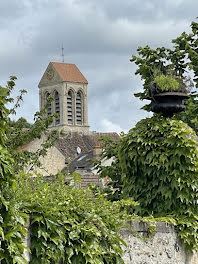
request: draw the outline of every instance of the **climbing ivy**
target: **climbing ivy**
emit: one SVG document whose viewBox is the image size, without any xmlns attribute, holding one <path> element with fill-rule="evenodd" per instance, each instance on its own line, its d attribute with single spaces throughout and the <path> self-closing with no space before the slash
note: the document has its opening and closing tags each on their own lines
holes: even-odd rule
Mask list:
<svg viewBox="0 0 198 264">
<path fill-rule="evenodd" d="M 173 212 L 178 213 L 184 213 L 187 209 L 193 212 L 197 212 L 198 186 L 198 152 L 195 132 L 187 125 L 181 121 L 156 116 L 154 117 L 145 119 L 139 122 L 135 128 L 131 129 L 127 135 L 123 137 L 120 144 L 119 155 L 122 170 L 123 190 L 124 195 L 133 197 L 135 200 L 139 201 L 141 205 L 140 214 L 147 215 L 152 213 L 157 214 L 165 213 L 168 214 Z"/>
<path fill-rule="evenodd" d="M 197 205 L 198 197 L 198 157 L 197 138 L 195 132 L 186 124 L 180 121 L 162 117 L 157 115 L 153 117 L 145 119 L 137 123 L 136 127 L 130 130 L 129 133 L 122 138 L 119 147 L 119 152 L 118 154 L 122 171 L 122 176 L 123 186 L 122 191 L 124 197 L 130 197 L 140 204 L 136 211 L 141 216 L 147 216 L 152 215 L 155 217 L 170 215 L 174 215 L 178 225 L 179 234 L 186 244 L 189 249 L 198 249 L 198 209 Z"/>
<path fill-rule="evenodd" d="M 122 256 L 121 244 L 125 244 L 120 237 L 119 232 L 122 224 L 128 217 L 128 209 L 137 204 L 130 200 L 126 201 L 122 201 L 112 203 L 106 200 L 102 194 L 80 189 L 73 186 L 68 186 L 64 183 L 67 181 L 62 174 L 59 178 L 51 181 L 46 181 L 46 179 L 34 172 L 37 177 L 32 178 L 31 174 L 24 173 L 22 169 L 26 162 L 32 161 L 34 165 L 40 156 L 45 154 L 47 149 L 52 145 L 56 135 L 51 140 L 44 143 L 41 150 L 32 157 L 30 153 L 17 153 L 17 148 L 23 144 L 29 142 L 30 138 L 40 137 L 43 127 L 45 132 L 49 123 L 47 119 L 43 118 L 42 113 L 37 113 L 37 118 L 35 124 L 29 126 L 29 131 L 23 129 L 24 120 L 19 120 L 17 124 L 9 120 L 8 115 L 12 112 L 5 107 L 6 103 L 11 101 L 10 93 L 15 85 L 15 77 L 11 77 L 11 80 L 8 82 L 7 89 L 0 87 L 0 186 L 0 263 L 14 263 L 23 264 L 28 262 L 23 257 L 24 246 L 23 245 L 23 238 L 27 231 L 24 227 L 27 219 L 28 214 L 30 218 L 31 240 L 31 263 L 91 263 L 95 264 L 112 263 L 123 263 Z M 20 166 L 16 164 L 19 160 Z M 12 123 L 12 127 L 8 126 Z"/>
<path fill-rule="evenodd" d="M 5 106 L 7 101 L 6 99 L 12 86 L 13 82 L 12 76 L 7 88 L 0 87 L 0 263 L 27 263 L 23 257 L 23 252 L 24 248 L 23 243 L 23 238 L 26 232 L 24 227 L 26 219 L 26 215 L 17 210 L 17 206 L 12 201 L 12 194 L 14 190 L 15 183 L 15 177 L 13 169 L 13 165 L 14 161 L 6 147 L 6 139 L 7 141 L 6 133 L 9 111 Z"/>
<path fill-rule="evenodd" d="M 31 244 L 32 264 L 79 263 L 101 264 L 106 263 L 124 263 L 121 256 L 122 255 L 121 244 L 125 244 L 120 237 L 119 232 L 123 222 L 128 218 L 125 208 L 137 204 L 130 201 L 121 201 L 112 203 L 106 200 L 104 196 L 99 193 L 95 195 L 89 190 L 85 190 L 64 184 L 64 176 L 59 174 L 59 178 L 52 181 L 47 181 L 43 178 L 39 176 L 33 180 L 25 175 L 20 175 L 20 179 L 19 187 L 15 193 L 15 202 L 20 205 L 20 209 L 26 213 L 30 214 Z"/>
</svg>

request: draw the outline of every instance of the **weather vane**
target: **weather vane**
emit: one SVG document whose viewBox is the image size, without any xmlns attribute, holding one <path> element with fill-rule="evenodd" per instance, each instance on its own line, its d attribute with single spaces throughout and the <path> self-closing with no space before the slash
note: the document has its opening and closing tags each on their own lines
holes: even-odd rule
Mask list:
<svg viewBox="0 0 198 264">
<path fill-rule="evenodd" d="M 62 55 L 61 53 L 62 59 L 63 64 L 64 62 L 64 48 L 62 44 L 61 51 L 62 49 Z"/>
</svg>

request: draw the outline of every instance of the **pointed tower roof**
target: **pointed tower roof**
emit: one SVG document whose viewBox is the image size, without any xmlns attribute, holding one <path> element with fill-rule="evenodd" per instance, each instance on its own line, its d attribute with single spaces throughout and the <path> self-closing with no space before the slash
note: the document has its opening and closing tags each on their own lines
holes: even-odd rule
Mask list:
<svg viewBox="0 0 198 264">
<path fill-rule="evenodd" d="M 87 80 L 75 64 L 66 63 L 50 62 L 40 81 L 38 86 L 39 88 L 50 84 L 52 85 L 56 83 L 65 82 L 75 83 L 88 84 L 88 82 Z"/>
<path fill-rule="evenodd" d="M 63 63 L 51 62 L 51 63 L 57 72 L 60 76 L 63 81 L 65 81 L 75 83 L 83 83 L 88 84 L 88 82 L 86 78 L 83 75 L 75 64 Z"/>
</svg>

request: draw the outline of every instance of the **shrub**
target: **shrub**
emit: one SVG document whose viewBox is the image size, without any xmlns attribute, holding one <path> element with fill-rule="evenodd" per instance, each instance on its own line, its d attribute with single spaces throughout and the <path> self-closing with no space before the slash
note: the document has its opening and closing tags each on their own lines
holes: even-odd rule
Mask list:
<svg viewBox="0 0 198 264">
<path fill-rule="evenodd" d="M 0 263 L 4 264 L 9 263 L 27 263 L 23 257 L 23 252 L 24 248 L 23 243 L 23 238 L 26 232 L 24 227 L 26 218 L 25 214 L 23 214 L 18 210 L 17 206 L 12 201 L 12 196 L 16 182 L 15 181 L 15 177 L 12 165 L 14 161 L 11 156 L 6 147 L 6 133 L 9 110 L 5 106 L 6 102 L 6 98 L 9 92 L 9 89 L 3 88 L 0 85 Z M 11 81 L 8 84 L 8 88 L 11 88 L 13 83 L 11 77 Z"/>
<path fill-rule="evenodd" d="M 198 190 L 198 152 L 195 132 L 187 125 L 181 121 L 163 118 L 164 117 L 155 116 L 138 122 L 135 128 L 131 129 L 127 135 L 123 137 L 120 145 L 119 156 L 122 170 L 123 190 L 125 196 L 129 196 L 140 203 L 141 207 L 140 212 L 141 215 L 158 214 L 166 214 L 173 213 L 182 214 L 190 211 L 197 212 Z"/>
<path fill-rule="evenodd" d="M 105 263 L 124 263 L 121 256 L 122 252 L 120 243 L 124 243 L 118 234 L 122 223 L 126 218 L 126 214 L 123 208 L 124 202 L 122 201 L 113 203 L 106 200 L 103 195 L 99 194 L 94 195 L 90 190 L 85 190 L 63 184 L 62 176 L 58 180 L 48 181 L 42 178 L 33 179 L 28 179 L 24 175 L 24 181 L 20 175 L 20 186 L 15 195 L 16 203 L 20 204 L 20 207 L 23 212 L 30 214 L 31 220 L 31 246 L 32 258 L 31 263 L 37 264 L 50 263 L 88 263 L 92 264 Z"/>
<path fill-rule="evenodd" d="M 179 83 L 174 77 L 167 75 L 169 76 L 162 75 L 158 75 L 160 76 L 156 76 L 154 80 L 158 88 L 162 91 L 178 91 L 180 88 Z"/>
</svg>

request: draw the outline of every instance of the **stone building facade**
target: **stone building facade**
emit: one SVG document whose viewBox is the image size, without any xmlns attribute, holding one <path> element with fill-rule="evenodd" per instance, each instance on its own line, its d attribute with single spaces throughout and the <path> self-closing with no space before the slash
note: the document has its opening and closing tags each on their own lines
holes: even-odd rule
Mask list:
<svg viewBox="0 0 198 264">
<path fill-rule="evenodd" d="M 118 140 L 120 136 L 116 133 L 102 133 L 92 132 L 89 130 L 88 119 L 88 107 L 87 90 L 88 82 L 75 64 L 50 62 L 41 79 L 38 86 L 39 88 L 40 110 L 46 107 L 47 115 L 57 114 L 50 129 L 56 129 L 64 131 L 64 136 L 60 137 L 51 148 L 49 148 L 46 155 L 39 158 L 42 165 L 41 169 L 37 167 L 32 168 L 44 176 L 54 176 L 60 171 L 65 174 L 69 171 L 70 173 L 77 172 L 82 175 L 82 187 L 86 187 L 90 183 L 101 184 L 102 180 L 98 178 L 98 174 L 94 167 L 94 163 L 89 160 L 100 159 L 101 148 L 100 145 L 100 138 L 103 136 L 107 136 L 114 140 Z M 36 139 L 19 149 L 19 151 L 28 150 L 26 151 L 34 152 L 38 151 L 45 140 L 44 134 L 40 139 Z M 53 97 L 53 101 L 49 103 L 48 96 Z M 103 160 L 104 164 L 109 164 L 110 161 Z M 30 171 L 29 166 L 25 170 Z"/>
<path fill-rule="evenodd" d="M 41 79 L 38 86 L 39 87 L 39 91 L 40 109 L 43 109 L 47 103 L 47 99 L 51 96 L 54 100 L 50 103 L 47 109 L 48 116 L 49 115 L 56 113 L 58 117 L 54 119 L 53 123 L 51 127 L 69 132 L 77 132 L 85 134 L 89 134 L 88 115 L 88 107 L 87 90 L 88 82 L 87 80 L 80 71 L 75 64 L 61 63 L 54 62 L 50 62 Z"/>
</svg>

